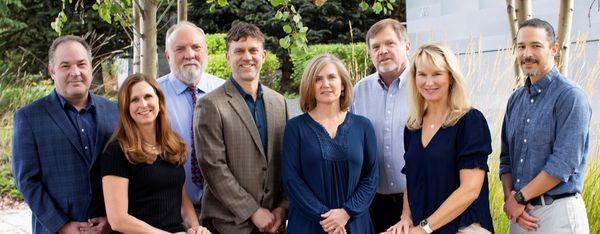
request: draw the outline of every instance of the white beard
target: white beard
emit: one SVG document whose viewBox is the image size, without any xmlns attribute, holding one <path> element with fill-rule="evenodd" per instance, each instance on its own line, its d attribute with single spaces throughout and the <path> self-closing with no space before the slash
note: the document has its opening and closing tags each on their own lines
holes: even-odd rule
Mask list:
<svg viewBox="0 0 600 234">
<path fill-rule="evenodd" d="M 185 63 L 178 67 L 172 62 L 174 61 L 169 60 L 169 63 L 171 70 L 177 79 L 178 79 L 187 85 L 192 86 L 196 85 L 200 80 L 202 76 L 204 70 L 206 66 L 206 63 L 203 64 L 196 62 L 195 63 L 200 65 L 199 68 L 184 68 L 185 64 Z"/>
</svg>

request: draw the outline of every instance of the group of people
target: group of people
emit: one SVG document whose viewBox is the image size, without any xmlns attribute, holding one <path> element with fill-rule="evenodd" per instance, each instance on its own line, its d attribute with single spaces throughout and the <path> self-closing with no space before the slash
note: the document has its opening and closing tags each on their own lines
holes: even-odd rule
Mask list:
<svg viewBox="0 0 600 234">
<path fill-rule="evenodd" d="M 171 73 L 156 80 L 151 75 L 137 74 L 129 76 L 119 88 L 117 104 L 89 92 L 92 76 L 91 47 L 78 36 L 61 36 L 50 46 L 48 71 L 56 86 L 52 93 L 18 110 L 14 116 L 13 166 L 16 183 L 32 212 L 32 232 L 37 233 L 245 233 L 493 233 L 488 184 L 488 157 L 492 151 L 491 135 L 484 115 L 469 104 L 468 90 L 455 53 L 442 44 L 425 44 L 418 48 L 409 61 L 410 44 L 405 27 L 394 19 L 384 19 L 374 24 L 367 33 L 366 42 L 376 72 L 362 79 L 353 87 L 349 73 L 341 60 L 330 54 L 318 55 L 309 61 L 303 72 L 299 91 L 302 114 L 290 119 L 285 98 L 260 83 L 260 70 L 266 56 L 263 33 L 254 25 L 242 22 L 234 23 L 226 36 L 226 58 L 231 70 L 230 78 L 224 80 L 206 73 L 208 51 L 203 30 L 190 22 L 180 22 L 172 26 L 166 33 L 166 53 Z M 509 99 L 503 125 L 500 171 L 504 193 L 504 211 L 511 222 L 510 233 L 590 233 L 586 212 L 581 195 L 587 155 L 591 109 L 583 90 L 559 73 L 553 62 L 558 49 L 553 28 L 541 19 L 530 19 L 520 25 L 516 40 L 518 60 L 527 78 L 525 86 L 516 90 Z"/>
</svg>

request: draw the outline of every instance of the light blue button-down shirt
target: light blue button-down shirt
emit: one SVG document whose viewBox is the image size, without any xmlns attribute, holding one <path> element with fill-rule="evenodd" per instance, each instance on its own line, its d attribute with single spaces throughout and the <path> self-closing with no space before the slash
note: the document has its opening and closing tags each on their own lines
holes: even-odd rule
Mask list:
<svg viewBox="0 0 600 234">
<path fill-rule="evenodd" d="M 379 166 L 379 181 L 377 192 L 381 194 L 389 194 L 402 193 L 406 186 L 406 177 L 400 172 L 405 165 L 403 138 L 405 124 L 407 120 L 409 111 L 409 91 L 406 82 L 408 73 L 406 68 L 398 79 L 394 80 L 388 88 L 380 77 L 378 73 L 371 74 L 358 82 L 353 89 L 354 93 L 353 104 L 350 111 L 356 114 L 367 117 L 372 123 L 375 131 L 377 142 L 377 155 Z"/>
<path fill-rule="evenodd" d="M 171 73 L 170 73 L 157 80 L 165 96 L 167 108 L 172 129 L 178 133 L 184 139 L 187 149 L 187 159 L 184 166 L 186 176 L 185 183 L 186 190 L 191 200 L 195 204 L 200 204 L 203 192 L 203 188 L 197 186 L 192 182 L 191 171 L 191 155 L 192 123 L 194 110 L 192 104 L 191 91 L 187 90 L 188 86 L 179 80 Z M 197 98 L 198 99 L 225 83 L 226 81 L 210 74 L 204 73 L 197 86 L 198 91 Z M 197 151 L 195 156 L 200 157 Z"/>
<path fill-rule="evenodd" d="M 513 179 L 512 184 L 514 190 L 520 190 L 533 180 L 542 170 L 561 181 L 546 194 L 555 195 L 565 193 L 582 193 L 589 142 L 589 128 L 591 116 L 591 109 L 584 91 L 574 83 L 565 77 L 554 67 L 549 73 L 534 84 L 527 80 L 525 86 L 518 89 L 513 93 L 508 102 L 502 129 L 502 145 L 500 157 L 500 175 L 511 172 Z"/>
</svg>

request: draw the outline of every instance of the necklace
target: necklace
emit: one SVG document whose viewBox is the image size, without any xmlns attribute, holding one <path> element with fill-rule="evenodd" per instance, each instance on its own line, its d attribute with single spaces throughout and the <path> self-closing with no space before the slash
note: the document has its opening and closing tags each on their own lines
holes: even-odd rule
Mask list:
<svg viewBox="0 0 600 234">
<path fill-rule="evenodd" d="M 151 144 L 147 142 L 144 142 L 144 145 L 150 148 L 152 151 L 156 152 L 158 147 L 157 146 L 156 144 Z"/>
<path fill-rule="evenodd" d="M 433 125 L 432 123 L 429 127 L 432 129 L 435 127 L 434 123 Z"/>
</svg>

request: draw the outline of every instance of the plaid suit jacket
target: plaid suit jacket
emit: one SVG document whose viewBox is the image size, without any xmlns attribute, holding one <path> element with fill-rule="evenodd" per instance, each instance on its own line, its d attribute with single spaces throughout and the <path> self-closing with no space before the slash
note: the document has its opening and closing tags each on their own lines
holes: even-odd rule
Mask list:
<svg viewBox="0 0 600 234">
<path fill-rule="evenodd" d="M 286 103 L 283 96 L 262 85 L 267 123 L 268 141 L 268 148 L 266 156 L 263 150 L 261 140 L 255 123 L 246 103 L 231 81 L 227 80 L 225 84 L 209 93 L 200 99 L 195 109 L 194 120 L 195 147 L 199 157 L 199 163 L 206 182 L 202 204 L 201 219 L 211 218 L 215 227 L 225 233 L 250 233 L 254 226 L 249 218 L 260 207 L 271 210 L 277 207 L 287 208 L 287 201 L 284 197 L 281 181 L 281 158 L 283 134 L 288 115 Z"/>
<path fill-rule="evenodd" d="M 71 124 L 58 99 L 55 91 L 50 94 L 17 110 L 14 115 L 14 127 L 12 159 L 14 178 L 18 188 L 32 212 L 32 233 L 55 233 L 68 221 L 85 221 L 89 218 L 105 216 L 100 174 L 97 159 L 105 144 L 112 134 L 118 119 L 118 110 L 116 104 L 102 97 L 92 94 L 90 98 L 94 99 L 96 111 L 97 130 L 95 150 L 91 160 L 85 156 L 75 128 Z"/>
</svg>

